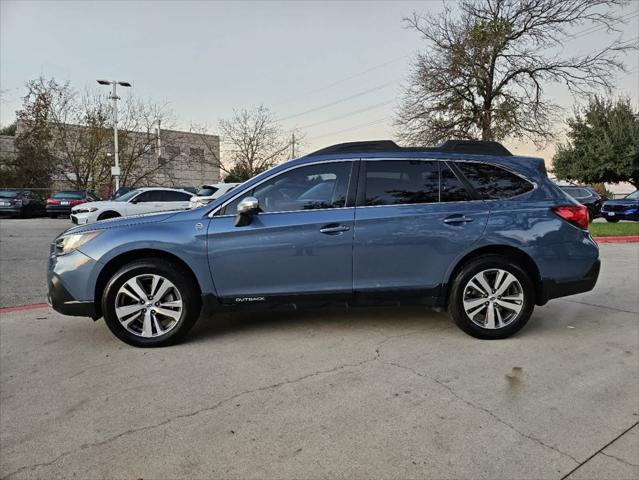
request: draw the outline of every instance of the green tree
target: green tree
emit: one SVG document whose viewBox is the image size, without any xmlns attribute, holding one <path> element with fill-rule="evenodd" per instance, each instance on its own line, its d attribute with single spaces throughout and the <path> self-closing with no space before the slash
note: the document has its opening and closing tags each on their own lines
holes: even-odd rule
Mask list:
<svg viewBox="0 0 639 480">
<path fill-rule="evenodd" d="M 551 136 L 559 108 L 546 94 L 545 89 L 549 84 L 564 84 L 572 93 L 579 94 L 611 89 L 619 71 L 624 71 L 623 54 L 636 47 L 636 41 L 626 42 L 617 39 L 600 46 L 593 46 L 591 54 L 569 56 L 563 53 L 563 42 L 568 39 L 573 28 L 586 25 L 599 29 L 615 30 L 622 21 L 615 8 L 628 2 L 622 0 L 460 0 L 453 8 L 446 5 L 444 12 L 439 15 L 413 13 L 412 17 L 404 19 L 408 28 L 417 31 L 427 43 L 427 49 L 415 58 L 396 120 L 400 141 L 411 144 L 431 144 L 450 138 L 496 140 L 510 138 L 527 139 L 543 146 Z"/>
<path fill-rule="evenodd" d="M 16 136 L 16 132 L 17 122 L 15 121 L 10 124 L 6 126 L 0 128 L 0 135 L 11 136 Z"/>
<path fill-rule="evenodd" d="M 593 97 L 585 108 L 577 108 L 573 117 L 567 120 L 568 127 L 567 142 L 559 145 L 552 162 L 554 173 L 560 179 L 574 180 L 584 183 L 609 183 L 628 182 L 639 189 L 639 112 L 633 111 L 630 99 L 624 98 L 615 100 Z"/>
</svg>

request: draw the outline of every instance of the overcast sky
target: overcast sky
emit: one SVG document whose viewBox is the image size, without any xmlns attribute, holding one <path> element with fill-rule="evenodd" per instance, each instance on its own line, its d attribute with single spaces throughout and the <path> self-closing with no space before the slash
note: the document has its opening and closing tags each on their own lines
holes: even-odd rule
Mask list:
<svg viewBox="0 0 639 480">
<path fill-rule="evenodd" d="M 272 109 L 286 128 L 300 127 L 306 134 L 306 151 L 342 141 L 393 138 L 392 116 L 412 57 L 424 45 L 416 33 L 403 28 L 402 18 L 414 12 L 440 11 L 442 2 L 307 2 L 69 1 L 0 1 L 0 86 L 2 93 L 0 124 L 11 123 L 20 104 L 25 81 L 41 76 L 70 81 L 76 89 L 94 88 L 97 77 L 134 82 L 133 94 L 169 105 L 184 128 L 192 122 L 210 125 L 215 132 L 218 119 L 230 116 L 233 109 L 263 104 Z M 581 54 L 614 39 L 604 31 L 591 31 L 587 25 L 574 29 L 580 37 L 564 43 L 566 54 Z M 631 96 L 636 107 L 639 96 L 639 64 L 636 52 L 626 58 L 630 73 L 619 78 L 617 93 Z M 625 40 L 639 35 L 639 2 L 633 1 L 620 13 L 628 19 L 619 35 Z M 557 86 L 547 89 L 554 99 L 569 109 L 575 100 L 562 87 Z M 536 153 L 532 145 L 508 145 L 519 153 Z M 538 153 L 548 157 L 551 148 Z"/>
</svg>

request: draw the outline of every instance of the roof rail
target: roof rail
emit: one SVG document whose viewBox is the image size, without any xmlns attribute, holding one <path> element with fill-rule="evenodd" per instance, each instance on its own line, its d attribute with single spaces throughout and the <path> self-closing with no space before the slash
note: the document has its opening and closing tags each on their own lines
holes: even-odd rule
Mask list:
<svg viewBox="0 0 639 480">
<path fill-rule="evenodd" d="M 311 156 L 331 154 L 350 153 L 403 152 L 437 152 L 460 153 L 480 155 L 511 156 L 511 152 L 498 142 L 490 141 L 462 140 L 449 140 L 442 143 L 435 147 L 409 147 L 405 148 L 401 147 L 391 140 L 380 140 L 378 141 L 367 141 L 343 143 L 334 145 L 318 150 L 307 155 Z"/>
</svg>

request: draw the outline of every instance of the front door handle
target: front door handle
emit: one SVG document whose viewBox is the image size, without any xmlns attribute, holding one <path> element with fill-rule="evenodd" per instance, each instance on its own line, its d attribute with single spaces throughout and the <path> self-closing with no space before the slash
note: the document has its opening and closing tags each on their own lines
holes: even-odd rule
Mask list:
<svg viewBox="0 0 639 480">
<path fill-rule="evenodd" d="M 330 224 L 323 227 L 319 230 L 320 232 L 321 233 L 329 235 L 336 235 L 344 232 L 350 230 L 350 227 L 345 225 L 337 224 Z"/>
<path fill-rule="evenodd" d="M 443 222 L 447 224 L 459 224 L 471 222 L 473 221 L 473 219 L 462 214 L 457 214 L 459 215 L 452 215 L 444 219 Z"/>
</svg>

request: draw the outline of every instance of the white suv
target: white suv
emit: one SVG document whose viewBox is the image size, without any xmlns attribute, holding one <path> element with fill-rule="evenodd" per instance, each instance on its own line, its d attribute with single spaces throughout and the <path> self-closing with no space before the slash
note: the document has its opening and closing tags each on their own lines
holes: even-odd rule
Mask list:
<svg viewBox="0 0 639 480">
<path fill-rule="evenodd" d="M 206 205 L 230 191 L 241 183 L 217 183 L 210 185 L 203 185 L 198 191 L 196 195 L 191 197 L 190 201 L 189 208 L 197 208 Z"/>
<path fill-rule="evenodd" d="M 113 200 L 92 202 L 85 203 L 72 208 L 71 213 L 72 223 L 81 225 L 111 218 L 164 211 L 188 209 L 192 193 L 183 190 L 159 187 L 147 187 L 132 190 Z"/>
</svg>

